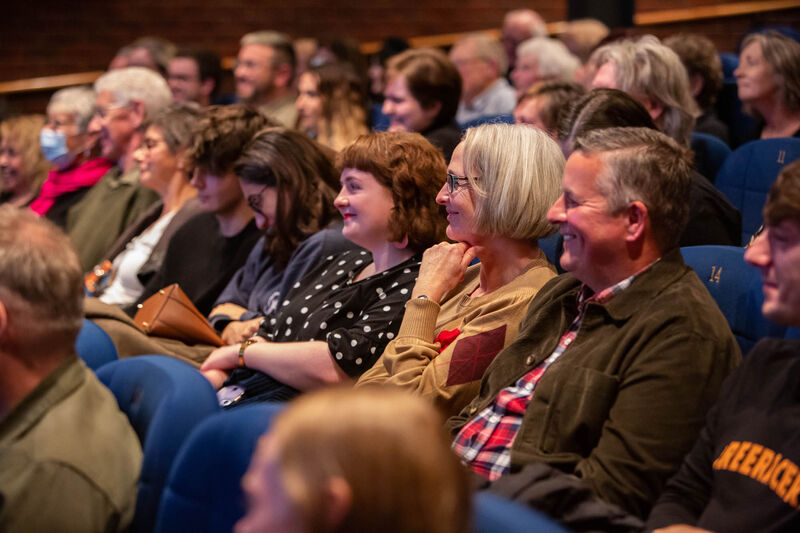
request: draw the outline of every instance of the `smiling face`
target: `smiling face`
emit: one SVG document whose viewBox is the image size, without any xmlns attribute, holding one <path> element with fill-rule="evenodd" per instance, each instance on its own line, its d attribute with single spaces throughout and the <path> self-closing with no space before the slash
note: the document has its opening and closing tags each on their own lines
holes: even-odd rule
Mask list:
<svg viewBox="0 0 800 533">
<path fill-rule="evenodd" d="M 155 126 L 149 126 L 146 131 L 144 139 L 139 149 L 135 152 L 134 157 L 139 165 L 140 173 L 140 182 L 145 186 L 157 192 L 163 196 L 179 167 L 179 159 L 177 155 L 171 152 L 164 139 L 161 129 Z"/>
<path fill-rule="evenodd" d="M 385 98 L 382 109 L 383 113 L 389 117 L 390 122 L 389 131 L 399 131 L 422 132 L 432 125 L 438 114 L 441 104 L 437 104 L 425 110 L 419 101 L 415 99 L 409 90 L 406 77 L 401 73 L 391 78 L 387 84 L 385 92 Z"/>
<path fill-rule="evenodd" d="M 792 326 L 800 326 L 800 224 L 791 220 L 785 220 L 779 224 L 770 227 L 752 243 L 745 253 L 745 261 L 761 270 L 764 298 L 762 310 L 765 317 L 777 323 Z"/>
<path fill-rule="evenodd" d="M 471 245 L 479 244 L 479 237 L 473 231 L 475 207 L 473 190 L 462 180 L 459 187 L 450 194 L 448 184 L 444 184 L 437 195 L 436 202 L 446 208 L 448 225 L 446 229 L 446 234 L 449 239 Z M 447 171 L 458 177 L 466 177 L 463 161 L 463 142 L 455 148 Z"/>
<path fill-rule="evenodd" d="M 371 173 L 352 168 L 345 168 L 341 175 L 342 188 L 333 203 L 338 208 L 344 220 L 342 232 L 343 236 L 358 245 L 371 251 L 380 247 L 389 242 L 389 220 L 394 204 L 391 191 L 379 183 Z"/>
<path fill-rule="evenodd" d="M 96 112 L 90 123 L 89 128 L 90 133 L 99 136 L 103 157 L 112 161 L 117 161 L 126 153 L 127 147 L 136 130 L 137 124 L 133 121 L 131 106 L 125 105 L 121 106 L 115 103 L 113 94 L 109 91 L 102 91 L 97 95 Z"/>
<path fill-rule="evenodd" d="M 24 189 L 27 185 L 27 181 L 23 175 L 23 158 L 20 152 L 20 148 L 15 139 L 5 138 L 0 143 L 0 189 L 7 191 L 16 191 L 19 189 Z"/>
<path fill-rule="evenodd" d="M 272 47 L 258 44 L 250 44 L 242 47 L 239 52 L 234 73 L 236 85 L 236 95 L 239 100 L 257 103 L 268 97 L 275 87 L 275 70 L 272 65 L 275 53 Z"/>
<path fill-rule="evenodd" d="M 311 134 L 316 134 L 318 130 L 318 125 L 322 111 L 322 99 L 318 91 L 319 82 L 317 76 L 309 72 L 305 72 L 300 78 L 298 84 L 298 96 L 295 103 L 299 117 L 299 125 L 300 129 Z"/>
<path fill-rule="evenodd" d="M 757 42 L 752 42 L 742 50 L 738 67 L 734 72 L 737 82 L 738 95 L 740 100 L 745 103 L 755 103 L 761 101 L 774 99 L 778 92 L 779 86 L 772 68 L 763 56 L 761 44 Z"/>
<path fill-rule="evenodd" d="M 562 194 L 549 210 L 547 217 L 550 222 L 558 225 L 564 240 L 564 250 L 560 260 L 561 266 L 596 292 L 621 281 L 617 260 L 625 255 L 625 216 L 621 214 L 614 215 L 607 212 L 607 202 L 598 187 L 598 180 L 607 171 L 605 162 L 596 154 L 586 155 L 576 150 L 567 161 L 563 179 Z"/>
</svg>

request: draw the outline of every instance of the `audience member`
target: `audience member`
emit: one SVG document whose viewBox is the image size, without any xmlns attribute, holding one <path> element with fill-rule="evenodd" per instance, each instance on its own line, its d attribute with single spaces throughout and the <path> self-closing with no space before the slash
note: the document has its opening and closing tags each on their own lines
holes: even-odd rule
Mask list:
<svg viewBox="0 0 800 533">
<path fill-rule="evenodd" d="M 239 51 L 234 70 L 237 97 L 240 102 L 256 106 L 270 118 L 287 127 L 293 127 L 297 120 L 297 111 L 294 106 L 295 96 L 293 88 L 295 57 L 291 41 L 286 35 L 271 31 L 259 31 L 246 34 L 241 38 Z"/>
<path fill-rule="evenodd" d="M 688 75 L 677 54 L 653 36 L 647 35 L 636 39 L 627 39 L 610 43 L 596 50 L 591 59 L 597 68 L 593 83 L 593 88 L 609 88 L 623 90 L 641 103 L 652 117 L 659 129 L 683 145 L 688 147 L 696 116 L 700 113 L 690 91 Z"/>
<path fill-rule="evenodd" d="M 332 531 L 402 533 L 467 533 L 470 520 L 470 495 L 465 472 L 449 449 L 441 431 L 441 419 L 424 401 L 396 391 L 339 389 L 316 392 L 294 402 L 279 415 L 259 444 L 242 484 L 247 497 L 247 515 L 236 524 L 235 533 L 276 532 L 311 532 Z"/>
<path fill-rule="evenodd" d="M 440 243 L 426 251 L 398 333 L 372 368 L 359 378 L 358 385 L 377 383 L 393 384 L 415 391 L 431 400 L 447 414 L 455 415 L 477 395 L 480 378 L 497 353 L 515 339 L 519 324 L 534 294 L 557 273 L 537 245 L 537 241 L 554 233 L 555 229 L 546 219 L 547 211 L 559 194 L 564 158 L 556 143 L 544 133 L 533 128 L 496 124 L 470 128 L 455 150 L 449 166 L 447 183 L 439 191 L 436 201 L 447 209 L 447 237 L 456 244 Z M 480 261 L 479 265 L 468 266 L 476 256 Z"/>
<path fill-rule="evenodd" d="M 566 22 L 561 31 L 559 32 L 558 37 L 566 46 L 568 50 L 578 58 L 582 64 L 588 62 L 592 53 L 595 49 L 609 34 L 609 30 L 608 26 L 599 20 L 590 18 L 577 19 Z M 574 80 L 580 83 L 582 80 Z"/>
<path fill-rule="evenodd" d="M 370 99 L 375 103 L 382 103 L 384 96 L 387 61 L 392 57 L 406 50 L 410 47 L 409 43 L 404 39 L 399 37 L 388 37 L 383 42 L 380 50 L 371 56 L 368 70 Z"/>
<path fill-rule="evenodd" d="M 285 400 L 303 391 L 356 378 L 373 365 L 388 343 L 397 333 L 404 303 L 408 300 L 418 272 L 422 250 L 442 240 L 444 224 L 435 201 L 436 192 L 446 171 L 442 155 L 421 136 L 404 132 L 383 132 L 361 137 L 337 156 L 337 166 L 341 173 L 342 188 L 334 203 L 344 217 L 343 236 L 365 249 L 330 256 L 291 288 L 275 316 L 263 322 L 256 337 L 238 345 L 226 346 L 213 352 L 201 368 L 212 383 L 218 386 L 231 370 L 237 369 L 220 392 L 223 402 L 241 399 L 231 405 L 242 405 L 249 400 Z M 247 396 L 241 397 L 243 387 Z"/>
<path fill-rule="evenodd" d="M 233 167 L 257 224 L 265 233 L 250 251 L 245 263 L 237 272 L 217 299 L 210 316 L 211 323 L 220 331 L 223 342 L 233 344 L 245 341 L 255 333 L 262 318 L 274 315 L 288 290 L 325 257 L 353 248 L 353 244 L 342 237 L 333 202 L 335 193 L 328 183 L 337 177 L 330 160 L 317 144 L 295 131 L 271 127 L 262 130 L 248 143 Z M 111 334 L 122 356 L 156 353 L 166 354 L 186 360 L 198 366 L 216 346 L 202 344 L 188 345 L 177 340 L 146 336 L 123 312 L 110 313 L 106 309 L 93 315 L 91 319 Z"/>
<path fill-rule="evenodd" d="M 7 119 L 0 124 L 0 204 L 6 203 L 19 207 L 29 206 L 39 192 L 40 187 L 46 178 L 51 166 L 42 152 L 39 138 L 41 130 L 45 123 L 45 117 L 41 115 L 25 115 Z"/>
<path fill-rule="evenodd" d="M 573 82 L 552 81 L 548 82 L 537 82 L 532 86 L 521 96 L 514 113 L 515 124 L 528 124 L 536 127 L 544 131 L 554 139 L 558 140 L 559 128 L 565 116 L 569 113 L 571 105 L 584 94 L 583 87 Z"/>
<path fill-rule="evenodd" d="M 113 396 L 75 354 L 74 344 L 82 323 L 82 269 L 65 235 L 49 221 L 38 219 L 32 212 L 0 205 L 0 531 L 69 531 L 92 532 L 127 531 L 133 517 L 142 455 L 137 437 Z"/>
<path fill-rule="evenodd" d="M 195 102 L 201 106 L 206 107 L 214 102 L 219 92 L 222 73 L 220 58 L 213 51 L 188 47 L 179 49 L 169 63 L 167 79 L 172 93 L 174 102 Z"/>
<path fill-rule="evenodd" d="M 453 46 L 450 52 L 450 58 L 458 70 L 462 80 L 462 90 L 456 120 L 462 124 L 483 116 L 512 113 L 516 101 L 515 93 L 505 78 L 508 67 L 507 57 L 500 43 L 489 35 L 474 33 L 458 40 Z"/>
<path fill-rule="evenodd" d="M 800 137 L 800 43 L 775 31 L 750 34 L 743 40 L 738 68 L 734 72 L 737 82 L 739 98 L 743 104 L 743 109 L 758 119 L 760 131 L 756 133 L 755 138 Z"/>
<path fill-rule="evenodd" d="M 335 63 L 344 64 L 350 67 L 359 80 L 361 85 L 365 86 L 368 78 L 367 71 L 368 67 L 366 59 L 361 52 L 358 41 L 350 37 L 340 36 L 328 36 L 319 39 L 317 45 L 314 55 L 310 59 L 310 66 L 320 66 Z"/>
<path fill-rule="evenodd" d="M 728 127 L 715 115 L 714 105 L 722 86 L 723 77 L 721 61 L 716 48 L 709 38 L 696 34 L 685 34 L 679 33 L 671 36 L 664 40 L 664 44 L 676 52 L 687 70 L 692 95 L 702 113 L 695 122 L 694 131 L 711 134 L 728 143 L 729 139 Z"/>
<path fill-rule="evenodd" d="M 644 127 L 656 129 L 655 123 L 641 104 L 625 93 L 614 89 L 595 89 L 580 99 L 573 107 L 562 125 L 562 130 L 559 137 L 565 154 L 573 152 L 575 140 L 588 131 L 612 127 Z M 719 191 L 707 179 L 692 169 L 691 174 L 689 205 L 689 220 L 679 237 L 679 246 L 689 246 L 710 244 L 727 245 L 738 245 L 741 239 L 741 215 Z"/>
<path fill-rule="evenodd" d="M 97 135 L 88 131 L 88 125 L 94 114 L 96 98 L 93 90 L 88 87 L 70 87 L 55 92 L 51 98 L 47 108 L 47 121 L 40 135 L 40 142 L 44 155 L 55 167 L 48 175 L 38 195 L 30 206 L 33 211 L 47 218 L 63 229 L 66 224 L 66 219 L 69 209 L 83 198 L 88 192 L 111 168 L 112 164 L 109 160 L 98 157 L 100 149 Z"/>
<path fill-rule="evenodd" d="M 562 42 L 546 37 L 538 37 L 525 41 L 519 45 L 517 52 L 517 63 L 510 75 L 518 100 L 534 83 L 541 81 L 558 81 L 571 82 L 574 78 L 574 74 L 581 63 L 567 48 Z"/>
<path fill-rule="evenodd" d="M 139 170 L 133 155 L 140 145 L 148 122 L 152 116 L 171 102 L 171 93 L 164 79 L 150 70 L 140 67 L 131 67 L 105 73 L 95 82 L 94 89 L 97 96 L 95 114 L 89 124 L 89 134 L 99 135 L 102 156 L 116 165 L 77 203 L 70 208 L 67 214 L 66 229 L 75 247 L 82 265 L 86 271 L 101 260 L 121 233 L 158 199 L 157 193 L 139 184 Z"/>
<path fill-rule="evenodd" d="M 193 132 L 202 115 L 195 104 L 173 104 L 157 114 L 148 126 L 141 147 L 133 154 L 139 165 L 141 184 L 157 193 L 160 198 L 128 228 L 111 247 L 104 262 L 95 266 L 86 278 L 87 292 L 106 303 L 121 306 L 127 306 L 138 300 L 145 286 L 160 268 L 171 238 L 177 229 L 200 211 L 195 198 L 197 191 L 190 184 L 192 169 L 187 150 L 191 145 Z"/>
<path fill-rule="evenodd" d="M 462 134 L 461 129 L 455 119 L 461 93 L 462 82 L 459 72 L 445 53 L 435 49 L 411 49 L 392 57 L 387 64 L 387 80 L 382 111 L 390 120 L 389 131 L 405 131 L 421 133 L 428 141 L 443 152 L 446 162 L 450 159 L 454 148 L 459 142 Z"/>
<path fill-rule="evenodd" d="M 742 365 L 724 384 L 718 402 L 710 411 L 700 437 L 675 476 L 670 480 L 648 519 L 648 529 L 677 524 L 657 531 L 794 531 L 800 528 L 800 515 L 797 511 L 800 488 L 797 424 L 800 375 L 800 340 L 762 339 L 745 358 Z M 765 230 L 745 252 L 745 261 L 761 270 L 764 295 L 762 310 L 766 318 L 780 324 L 800 328 L 800 161 L 785 167 L 772 187 L 764 207 Z"/>
<path fill-rule="evenodd" d="M 176 48 L 174 44 L 164 39 L 150 36 L 146 36 L 138 39 L 132 43 L 121 48 L 110 63 L 108 70 L 113 70 L 130 67 L 143 67 L 159 73 L 166 78 L 170 61 L 174 55 Z"/>
<path fill-rule="evenodd" d="M 366 92 L 362 82 L 347 63 L 333 63 L 311 68 L 301 76 L 298 85 L 298 95 L 295 105 L 298 111 L 298 128 L 322 144 L 336 151 L 343 149 L 359 136 L 368 133 Z"/>
<path fill-rule="evenodd" d="M 260 229 L 269 231 L 254 248 L 246 262 L 219 297 L 210 317 L 212 324 L 222 331 L 222 340 L 227 344 L 241 343 L 256 334 L 261 319 L 274 315 L 288 290 L 324 258 L 353 248 L 353 244 L 341 235 L 341 220 L 333 203 L 335 193 L 331 186 L 339 182 L 331 161 L 318 144 L 291 130 L 272 128 L 260 132 L 248 145 L 234 167 Z"/>
<path fill-rule="evenodd" d="M 544 19 L 537 13 L 530 9 L 516 9 L 506 13 L 503 20 L 502 28 L 501 41 L 504 47 L 507 57 L 509 68 L 513 69 L 516 65 L 516 54 L 518 46 L 523 42 L 529 39 L 537 37 L 546 37 L 548 33 Z"/>
<path fill-rule="evenodd" d="M 296 89 L 300 78 L 309 68 L 311 59 L 317 49 L 318 44 L 316 38 L 300 38 L 292 40 L 292 44 L 295 56 L 295 63 L 294 88 Z"/>
<path fill-rule="evenodd" d="M 691 162 L 687 150 L 660 132 L 642 128 L 614 128 L 591 132 L 579 138 L 565 168 L 562 195 L 551 208 L 547 218 L 559 226 L 565 242 L 560 265 L 570 273 L 550 281 L 536 294 L 514 342 L 496 356 L 484 375 L 478 397 L 448 424 L 455 434 L 454 449 L 475 472 L 491 480 L 514 475 L 523 486 L 526 482 L 524 465 L 542 462 L 577 476 L 601 498 L 641 517 L 646 515 L 667 480 L 697 437 L 707 410 L 715 399 L 723 378 L 740 362 L 739 348 L 721 312 L 696 274 L 682 262 L 677 240 L 687 220 Z"/>
<path fill-rule="evenodd" d="M 243 195 L 232 167 L 251 138 L 264 127 L 274 125 L 268 118 L 256 110 L 239 105 L 210 107 L 197 127 L 190 155 L 194 163 L 193 174 L 190 183 L 197 191 L 198 208 L 203 212 L 189 219 L 175 231 L 169 241 L 161 267 L 145 285 L 141 295 L 136 303 L 140 303 L 162 288 L 177 283 L 203 315 L 208 315 L 216 299 L 239 268 L 244 264 L 260 233 L 253 220 L 253 213 Z M 133 315 L 136 305 L 126 308 Z"/>
</svg>

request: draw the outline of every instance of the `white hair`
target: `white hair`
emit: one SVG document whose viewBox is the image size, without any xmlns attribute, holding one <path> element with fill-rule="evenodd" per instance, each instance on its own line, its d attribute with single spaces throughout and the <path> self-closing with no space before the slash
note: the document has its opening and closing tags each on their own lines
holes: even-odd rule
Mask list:
<svg viewBox="0 0 800 533">
<path fill-rule="evenodd" d="M 88 86 L 75 86 L 58 90 L 52 95 L 47 107 L 47 114 L 58 113 L 65 113 L 73 115 L 79 128 L 80 132 L 85 132 L 93 115 L 96 102 L 96 96 L 94 91 Z"/>
<path fill-rule="evenodd" d="M 94 84 L 95 94 L 105 91 L 112 93 L 115 105 L 125 105 L 135 101 L 141 101 L 144 107 L 146 119 L 162 109 L 172 102 L 172 94 L 167 83 L 160 74 L 144 67 L 129 67 L 106 72 Z"/>
<path fill-rule="evenodd" d="M 524 56 L 532 56 L 537 59 L 538 75 L 539 79 L 553 79 L 569 81 L 573 81 L 575 71 L 580 67 L 581 63 L 579 59 L 569 51 L 565 44 L 560 41 L 545 37 L 535 37 L 522 42 L 517 48 L 517 61 Z"/>
</svg>

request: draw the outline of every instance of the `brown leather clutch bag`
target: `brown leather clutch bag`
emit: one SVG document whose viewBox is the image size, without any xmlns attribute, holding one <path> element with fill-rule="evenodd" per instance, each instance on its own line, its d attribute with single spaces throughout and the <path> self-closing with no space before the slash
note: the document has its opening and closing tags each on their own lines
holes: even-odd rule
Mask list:
<svg viewBox="0 0 800 533">
<path fill-rule="evenodd" d="M 178 284 L 173 284 L 160 290 L 147 299 L 141 304 L 134 318 L 135 324 L 148 335 L 173 339 L 189 344 L 206 344 L 220 347 L 224 343 L 208 321 L 194 305 Z"/>
</svg>

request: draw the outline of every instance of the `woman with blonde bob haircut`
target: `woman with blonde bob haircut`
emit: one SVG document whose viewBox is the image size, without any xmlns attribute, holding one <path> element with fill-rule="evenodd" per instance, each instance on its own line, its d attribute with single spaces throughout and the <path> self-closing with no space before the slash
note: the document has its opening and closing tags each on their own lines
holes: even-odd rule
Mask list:
<svg viewBox="0 0 800 533">
<path fill-rule="evenodd" d="M 538 240 L 552 235 L 556 229 L 547 222 L 546 212 L 560 195 L 564 158 L 557 144 L 543 131 L 523 125 L 492 124 L 470 129 L 455 150 L 449 166 L 447 182 L 438 193 L 437 202 L 447 210 L 447 236 L 456 243 L 440 243 L 425 252 L 417 281 L 407 304 L 398 335 L 387 347 L 375 365 L 359 379 L 357 385 L 387 383 L 413 390 L 431 400 L 447 414 L 457 414 L 477 393 L 481 377 L 494 356 L 515 338 L 519 323 L 535 293 L 557 273 L 538 246 Z M 481 264 L 468 266 L 476 256 Z"/>
<path fill-rule="evenodd" d="M 242 483 L 248 502 L 248 513 L 236 524 L 235 533 L 285 532 L 467 533 L 470 514 L 470 495 L 465 471 L 449 448 L 449 442 L 442 430 L 442 417 L 424 401 L 397 390 L 372 390 L 330 389 L 310 394 L 297 400 L 278 416 L 268 433 L 262 437 Z"/>
<path fill-rule="evenodd" d="M 44 158 L 39 141 L 40 132 L 45 123 L 45 117 L 41 115 L 24 115 L 5 120 L 0 125 L 0 204 L 5 203 L 19 207 L 27 206 L 33 201 L 46 177 L 52 165 Z"/>
</svg>

